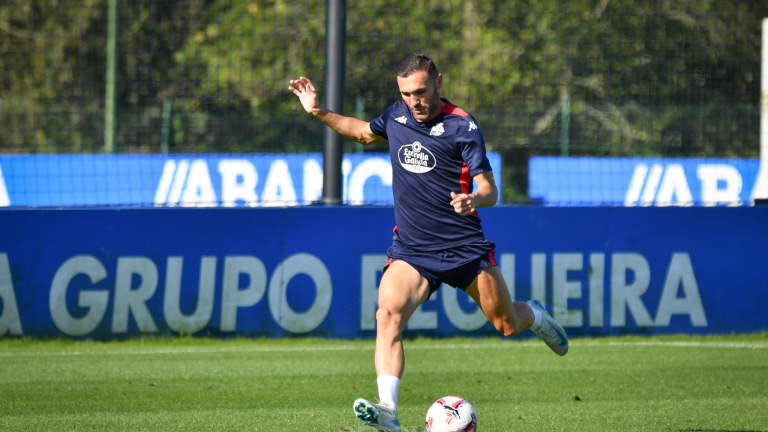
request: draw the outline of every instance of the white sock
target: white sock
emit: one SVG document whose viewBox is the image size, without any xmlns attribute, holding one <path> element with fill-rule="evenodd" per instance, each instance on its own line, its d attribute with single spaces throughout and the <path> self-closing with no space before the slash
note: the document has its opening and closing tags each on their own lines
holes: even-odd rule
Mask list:
<svg viewBox="0 0 768 432">
<path fill-rule="evenodd" d="M 542 312 L 537 309 L 529 306 L 531 309 L 533 313 L 534 317 L 534 322 L 532 328 L 532 329 L 537 331 L 541 328 L 542 322 Z"/>
<path fill-rule="evenodd" d="M 386 375 L 382 375 L 377 378 L 377 381 L 379 393 L 379 401 L 392 407 L 397 411 L 397 402 L 400 379 L 394 376 Z"/>
</svg>

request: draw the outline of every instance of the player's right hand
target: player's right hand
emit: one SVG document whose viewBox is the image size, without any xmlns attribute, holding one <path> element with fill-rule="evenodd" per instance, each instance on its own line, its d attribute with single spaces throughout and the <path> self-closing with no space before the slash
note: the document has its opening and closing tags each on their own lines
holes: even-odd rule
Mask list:
<svg viewBox="0 0 768 432">
<path fill-rule="evenodd" d="M 462 216 L 467 216 L 475 214 L 476 210 L 474 206 L 474 202 L 475 198 L 474 195 L 470 194 L 463 193 L 457 194 L 451 190 L 450 194 L 452 199 L 449 204 L 454 208 L 455 212 Z"/>
<path fill-rule="evenodd" d="M 290 85 L 288 89 L 298 96 L 306 112 L 312 114 L 320 108 L 315 87 L 309 79 L 305 77 L 301 77 L 297 80 L 290 80 Z"/>
</svg>

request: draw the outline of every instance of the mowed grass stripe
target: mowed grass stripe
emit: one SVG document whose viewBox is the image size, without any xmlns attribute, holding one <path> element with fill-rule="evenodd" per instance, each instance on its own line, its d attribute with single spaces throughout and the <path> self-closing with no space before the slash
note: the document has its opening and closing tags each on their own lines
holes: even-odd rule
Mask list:
<svg viewBox="0 0 768 432">
<path fill-rule="evenodd" d="M 261 347 L 239 348 L 210 347 L 200 348 L 183 348 L 140 350 L 98 351 L 100 350 L 84 351 L 35 352 L 29 351 L 0 352 L 0 356 L 74 356 L 97 355 L 144 355 L 167 354 L 241 353 L 280 352 L 346 351 L 365 350 L 372 350 L 376 347 L 372 346 L 342 346 L 320 347 Z M 645 346 L 674 347 L 768 349 L 768 342 L 695 342 L 673 341 L 636 341 L 626 342 L 604 341 L 577 341 L 571 341 L 571 347 L 634 347 Z M 531 347 L 538 347 L 541 342 L 522 342 L 487 344 L 450 344 L 426 345 L 415 345 L 405 342 L 405 348 L 409 350 L 419 350 L 423 349 L 438 350 L 485 349 L 501 349 Z"/>
<path fill-rule="evenodd" d="M 262 339 L 150 338 L 111 342 L 0 340 L 0 431 L 74 430 L 87 431 L 115 430 L 160 431 L 172 430 L 284 432 L 288 431 L 375 432 L 362 426 L 352 414 L 352 402 L 359 397 L 375 399 L 377 394 L 372 340 L 359 341 L 304 339 L 266 340 Z M 730 337 L 624 337 L 574 340 L 570 354 L 558 358 L 539 340 L 468 339 L 470 338 L 406 340 L 407 367 L 400 389 L 399 417 L 407 432 L 424 431 L 424 416 L 431 403 L 439 397 L 455 393 L 470 400 L 479 411 L 481 432 L 603 431 L 767 431 L 768 393 L 768 334 Z"/>
</svg>

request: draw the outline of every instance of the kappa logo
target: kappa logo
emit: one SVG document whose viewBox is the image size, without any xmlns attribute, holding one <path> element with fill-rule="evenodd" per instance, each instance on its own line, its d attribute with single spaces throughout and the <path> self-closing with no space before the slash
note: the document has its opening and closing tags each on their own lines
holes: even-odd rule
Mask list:
<svg viewBox="0 0 768 432">
<path fill-rule="evenodd" d="M 443 123 L 441 122 L 431 128 L 430 135 L 437 136 L 438 136 L 442 135 L 445 131 L 443 125 Z"/>
<path fill-rule="evenodd" d="M 478 129 L 478 127 L 474 121 L 470 121 L 469 126 L 468 132 L 473 130 Z"/>
<path fill-rule="evenodd" d="M 400 116 L 402 117 L 395 118 L 395 122 L 396 121 L 402 124 L 406 124 L 407 120 L 406 116 Z"/>
<path fill-rule="evenodd" d="M 432 152 L 422 145 L 419 141 L 413 142 L 415 143 L 403 145 L 398 151 L 398 158 L 401 165 L 404 169 L 410 172 L 419 174 L 428 172 L 435 168 L 436 164 L 436 160 Z"/>
</svg>

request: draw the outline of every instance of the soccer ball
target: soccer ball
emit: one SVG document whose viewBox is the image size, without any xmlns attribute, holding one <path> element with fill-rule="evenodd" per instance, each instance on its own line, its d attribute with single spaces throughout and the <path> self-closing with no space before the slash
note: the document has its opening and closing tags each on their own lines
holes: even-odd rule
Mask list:
<svg viewBox="0 0 768 432">
<path fill-rule="evenodd" d="M 460 397 L 456 396 L 447 396 L 437 400 L 429 409 L 426 416 L 426 428 L 428 432 L 473 432 L 477 431 L 478 420 L 476 411 L 472 404 Z"/>
</svg>

